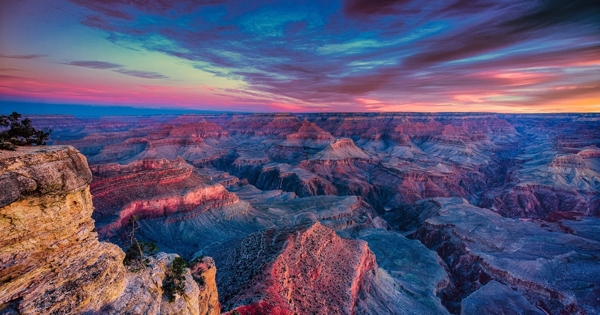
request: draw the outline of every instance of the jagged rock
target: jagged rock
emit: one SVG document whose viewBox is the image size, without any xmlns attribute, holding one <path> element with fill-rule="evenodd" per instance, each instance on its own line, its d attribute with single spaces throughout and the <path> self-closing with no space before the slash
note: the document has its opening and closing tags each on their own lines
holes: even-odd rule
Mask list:
<svg viewBox="0 0 600 315">
<path fill-rule="evenodd" d="M 258 314 L 256 309 L 266 311 L 272 314 L 308 314 L 312 313 L 325 314 L 353 314 L 360 297 L 360 292 L 367 278 L 377 273 L 375 258 L 364 241 L 342 239 L 332 230 L 318 223 L 267 231 L 250 235 L 239 243 L 233 244 L 233 250 L 227 251 L 216 257 L 219 267 L 218 282 L 225 309 L 234 309 L 241 314 Z"/>
</svg>

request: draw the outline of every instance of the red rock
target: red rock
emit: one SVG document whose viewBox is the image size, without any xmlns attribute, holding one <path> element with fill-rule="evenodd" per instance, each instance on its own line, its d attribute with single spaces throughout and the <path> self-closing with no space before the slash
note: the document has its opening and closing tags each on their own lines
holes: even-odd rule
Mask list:
<svg viewBox="0 0 600 315">
<path fill-rule="evenodd" d="M 342 239 L 332 230 L 318 223 L 308 225 L 267 231 L 251 235 L 236 246 L 230 259 L 219 257 L 214 259 L 220 262 L 217 282 L 222 289 L 219 294 L 224 297 L 225 309 L 235 309 L 244 314 L 256 314 L 261 311 L 269 310 L 281 314 L 354 314 L 360 291 L 367 273 L 375 273 L 377 269 L 375 258 L 365 241 Z"/>
<path fill-rule="evenodd" d="M 128 224 L 130 218 L 135 215 L 141 219 L 148 218 L 164 217 L 177 213 L 204 211 L 211 207 L 217 207 L 238 202 L 237 195 L 228 192 L 221 184 L 212 184 L 204 178 L 193 171 L 193 167 L 181 159 L 170 161 L 161 158 L 160 160 L 143 160 L 126 165 L 111 164 L 93 167 L 95 178 L 91 186 L 91 190 L 96 210 L 94 216 L 98 222 L 100 235 L 104 237 L 113 235 L 119 229 Z"/>
</svg>

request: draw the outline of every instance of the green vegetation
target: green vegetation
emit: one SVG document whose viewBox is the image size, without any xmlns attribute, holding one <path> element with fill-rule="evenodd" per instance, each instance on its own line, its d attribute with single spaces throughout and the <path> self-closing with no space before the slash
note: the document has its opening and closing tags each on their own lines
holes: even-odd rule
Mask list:
<svg viewBox="0 0 600 315">
<path fill-rule="evenodd" d="M 45 145 L 52 131 L 51 129 L 37 130 L 32 126 L 32 122 L 29 118 L 21 119 L 22 115 L 16 112 L 13 112 L 9 115 L 0 115 L 0 150 L 15 150 L 17 146 L 39 145 Z"/>
<path fill-rule="evenodd" d="M 187 267 L 187 263 L 184 259 L 180 257 L 176 257 L 173 261 L 170 268 L 166 271 L 166 276 L 163 282 L 163 287 L 164 293 L 167 297 L 168 301 L 171 302 L 175 301 L 175 294 L 183 295 L 185 292 L 185 278 L 184 274 Z"/>
<path fill-rule="evenodd" d="M 197 276 L 196 274 L 192 274 L 192 276 L 196 283 L 200 286 L 204 286 L 206 283 L 205 277 L 202 275 Z M 195 258 L 189 263 L 190 266 L 194 266 L 197 263 L 203 260 L 205 256 L 203 255 L 200 256 Z"/>
<path fill-rule="evenodd" d="M 130 241 L 130 246 L 126 250 L 126 255 L 123 261 L 124 265 L 128 267 L 129 271 L 133 272 L 137 272 L 143 269 L 148 266 L 149 260 L 146 255 L 154 254 L 158 249 L 155 243 L 151 242 L 142 242 L 138 241 L 135 237 L 135 231 L 139 228 L 138 224 L 139 217 L 135 215 L 130 218 L 131 230 L 129 235 Z"/>
</svg>

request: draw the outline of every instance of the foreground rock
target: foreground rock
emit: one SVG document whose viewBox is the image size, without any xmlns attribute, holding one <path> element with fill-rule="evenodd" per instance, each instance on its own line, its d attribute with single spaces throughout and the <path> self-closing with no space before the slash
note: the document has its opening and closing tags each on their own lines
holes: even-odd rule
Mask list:
<svg viewBox="0 0 600 315">
<path fill-rule="evenodd" d="M 115 245 L 98 241 L 91 216 L 93 207 L 89 187 L 91 175 L 84 157 L 71 147 L 49 147 L 44 149 L 32 148 L 20 148 L 15 152 L 0 151 L 0 183 L 11 198 L 3 200 L 0 224 L 0 304 L 24 314 L 56 313 L 67 314 L 97 309 L 118 297 L 124 289 L 126 282 L 126 273 L 122 261 L 124 257 L 123 251 Z"/>
<path fill-rule="evenodd" d="M 154 257 L 150 257 L 147 268 L 135 273 L 127 273 L 127 285 L 123 293 L 113 302 L 103 307 L 97 314 L 137 314 L 141 315 L 150 314 L 191 314 L 214 315 L 220 314 L 220 308 L 216 291 L 214 262 L 212 264 L 212 270 L 199 268 L 198 273 L 192 274 L 188 268 L 184 273 L 185 281 L 185 291 L 182 296 L 177 296 L 176 301 L 169 302 L 164 296 L 165 292 L 163 285 L 167 277 L 167 273 L 176 255 L 172 254 L 159 253 Z M 195 280 L 200 278 L 204 280 Z"/>
<path fill-rule="evenodd" d="M 177 296 L 171 304 L 162 295 L 162 282 L 174 255 L 161 254 L 149 259 L 148 267 L 137 273 L 128 272 L 123 264 L 124 252 L 114 244 L 99 242 L 91 216 L 93 208 L 89 187 L 92 177 L 84 156 L 71 146 L 56 146 L 39 148 L 20 148 L 15 152 L 0 151 L 0 187 L 4 193 L 0 205 L 0 313 L 5 314 L 58 314 L 103 313 L 109 307 L 110 313 L 147 314 L 219 314 L 219 307 L 214 298 L 214 271 L 204 269 L 196 271 L 206 280 L 201 289 L 196 283 L 188 270 L 186 270 L 186 291 L 183 297 Z M 144 306 L 132 305 L 133 301 L 144 297 Z"/>
</svg>

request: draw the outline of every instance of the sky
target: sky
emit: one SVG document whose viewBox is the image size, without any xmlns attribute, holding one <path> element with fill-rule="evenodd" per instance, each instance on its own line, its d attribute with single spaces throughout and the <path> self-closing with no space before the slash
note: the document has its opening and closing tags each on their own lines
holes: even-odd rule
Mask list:
<svg viewBox="0 0 600 315">
<path fill-rule="evenodd" d="M 503 112 L 526 113 L 551 112 L 600 112 L 600 2 L 596 0 L 493 1 L 483 0 L 345 0 L 341 1 L 137 0 L 0 0 L 0 103 L 33 110 L 40 104 L 100 105 L 154 108 L 257 112 Z"/>
</svg>

